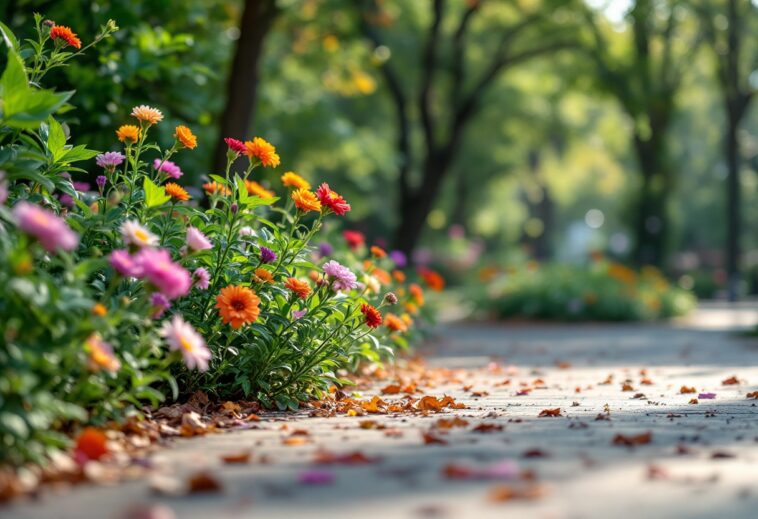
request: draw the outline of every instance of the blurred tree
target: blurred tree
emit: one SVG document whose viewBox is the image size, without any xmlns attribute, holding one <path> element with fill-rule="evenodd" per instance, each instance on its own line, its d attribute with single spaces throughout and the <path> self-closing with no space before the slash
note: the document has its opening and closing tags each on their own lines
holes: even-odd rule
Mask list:
<svg viewBox="0 0 758 519">
<path fill-rule="evenodd" d="M 699 16 L 715 58 L 715 69 L 721 91 L 722 101 L 726 115 L 726 130 L 724 136 L 724 152 L 727 168 L 726 268 L 728 279 L 728 294 L 730 300 L 737 300 L 740 278 L 740 267 L 741 237 L 743 225 L 740 167 L 740 147 L 738 131 L 755 93 L 755 85 L 751 83 L 751 74 L 758 74 L 758 47 L 755 40 L 755 35 L 758 28 L 758 7 L 749 0 L 713 0 L 703 1 L 693 0 L 692 5 Z"/>
<path fill-rule="evenodd" d="M 243 140 L 249 130 L 254 119 L 259 77 L 259 66 L 264 47 L 263 43 L 279 12 L 276 0 L 245 0 L 242 14 L 240 18 L 238 38 L 227 81 L 226 103 L 219 124 L 219 135 L 214 154 L 213 171 L 223 171 L 226 164 L 226 155 L 227 147 L 223 139 L 229 136 Z"/>
<path fill-rule="evenodd" d="M 683 23 L 683 13 L 677 0 L 635 0 L 627 16 L 630 26 L 629 39 L 622 52 L 615 52 L 597 18 L 597 14 L 588 9 L 584 10 L 592 34 L 586 49 L 596 65 L 595 79 L 601 88 L 616 97 L 633 124 L 632 141 L 642 179 L 636 206 L 634 227 L 636 238 L 634 260 L 639 265 L 649 264 L 663 267 L 669 231 L 668 201 L 674 189 L 676 169 L 669 154 L 668 140 L 678 92 L 687 69 L 698 46 L 691 27 Z"/>
<path fill-rule="evenodd" d="M 428 216 L 447 177 L 458 157 L 466 130 L 482 109 L 482 102 L 488 89 L 503 72 L 516 65 L 537 57 L 550 54 L 573 45 L 573 23 L 563 8 L 572 4 L 571 0 L 517 1 L 504 3 L 470 0 L 461 8 L 457 6 L 451 9 L 446 0 L 433 0 L 420 6 L 398 1 L 399 6 L 394 6 L 405 20 L 413 19 L 409 12 L 415 8 L 425 10 L 417 26 L 396 24 L 386 2 L 358 2 L 360 13 L 360 27 L 378 54 L 392 55 L 392 46 L 383 27 L 393 26 L 392 38 L 410 37 L 398 33 L 402 28 L 415 34 L 425 32 L 418 61 L 414 66 L 419 72 L 414 86 L 404 85 L 405 75 L 396 67 L 394 59 L 386 59 L 381 66 L 381 71 L 395 107 L 397 127 L 396 145 L 399 174 L 399 222 L 395 237 L 396 246 L 407 252 L 412 251 L 420 237 Z M 477 73 L 469 69 L 474 53 L 490 57 Z M 413 146 L 417 133 L 421 144 Z M 478 20 L 475 35 L 470 33 Z M 421 27 L 426 20 L 430 20 L 426 28 Z"/>
</svg>

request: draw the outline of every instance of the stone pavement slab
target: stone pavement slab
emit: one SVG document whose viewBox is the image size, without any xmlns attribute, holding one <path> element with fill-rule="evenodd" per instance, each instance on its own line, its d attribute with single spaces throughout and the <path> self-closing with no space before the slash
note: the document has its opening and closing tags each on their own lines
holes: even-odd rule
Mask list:
<svg viewBox="0 0 758 519">
<path fill-rule="evenodd" d="M 461 369 L 459 381 L 425 389 L 427 394 L 452 396 L 469 407 L 428 416 L 389 415 L 310 417 L 306 413 L 275 414 L 258 424 L 260 428 L 182 440 L 155 454 L 154 461 L 166 477 L 183 479 L 201 469 L 215 475 L 224 487 L 221 493 L 173 497 L 155 494 L 146 479 L 113 486 L 83 486 L 65 490 L 45 489 L 40 497 L 0 511 L 2 518 L 119 518 L 135 503 L 164 504 L 179 518 L 260 517 L 366 518 L 469 517 L 567 518 L 758 518 L 758 402 L 745 396 L 758 389 L 758 341 L 733 333 L 756 320 L 749 308 L 739 312 L 721 308 L 705 308 L 688 321 L 665 325 L 570 325 L 446 324 L 424 349 L 431 365 Z M 535 475 L 539 496 L 496 503 L 487 497 L 499 482 L 449 479 L 443 472 L 448 464 L 485 468 L 506 460 Z M 357 452 L 378 458 L 375 462 L 350 466 L 316 466 L 313 461 L 319 449 L 337 453 Z M 447 444 L 425 444 L 421 437 L 440 417 L 467 419 L 469 426 L 434 433 Z M 223 465 L 219 456 L 243 449 L 253 451 L 252 464 Z M 617 433 L 630 437 L 651 432 L 651 442 L 634 447 L 613 445 Z M 388 437 L 385 430 L 359 427 L 367 418 L 400 432 Z M 295 429 L 307 430 L 303 445 L 284 445 Z M 317 485 L 298 482 L 302 476 L 335 478 L 331 483 Z M 481 434 L 471 429 L 484 422 L 503 429 Z M 561 417 L 539 417 L 541 410 L 558 408 Z M 692 405 L 689 400 L 707 391 L 716 395 Z M 680 394 L 681 386 L 694 386 L 697 394 Z M 364 399 L 378 393 L 380 386 L 362 392 Z M 740 384 L 721 384 L 734 375 Z M 387 401 L 400 399 L 400 395 L 382 396 Z M 516 394 L 527 387 L 533 389 L 521 397 Z"/>
</svg>

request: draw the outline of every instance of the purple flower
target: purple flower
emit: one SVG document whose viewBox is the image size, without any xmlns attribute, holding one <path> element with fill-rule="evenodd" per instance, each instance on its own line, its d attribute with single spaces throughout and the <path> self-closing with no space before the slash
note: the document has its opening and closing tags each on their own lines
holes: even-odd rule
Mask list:
<svg viewBox="0 0 758 519">
<path fill-rule="evenodd" d="M 163 294 L 159 292 L 156 292 L 151 295 L 150 301 L 153 308 L 152 318 L 157 318 L 161 317 L 166 310 L 170 308 L 171 304 L 167 297 Z"/>
<path fill-rule="evenodd" d="M 164 249 L 143 249 L 136 255 L 136 260 L 141 266 L 143 270 L 143 277 L 146 279 L 168 298 L 173 299 L 186 295 L 191 287 L 191 277 L 189 272 L 177 263 L 173 262 L 171 257 L 168 251 Z"/>
<path fill-rule="evenodd" d="M 110 151 L 105 153 L 98 155 L 95 160 L 97 165 L 105 169 L 109 172 L 113 172 L 115 168 L 122 164 L 125 159 L 125 156 L 119 152 L 112 152 Z"/>
<path fill-rule="evenodd" d="M 200 289 L 204 290 L 208 288 L 210 283 L 210 276 L 208 272 L 205 268 L 201 267 L 196 269 L 193 273 L 194 282 L 194 286 Z"/>
<path fill-rule="evenodd" d="M 272 250 L 266 247 L 262 246 L 260 248 L 260 254 L 261 262 L 265 264 L 266 263 L 271 263 L 276 261 L 277 257 L 276 253 Z"/>
<path fill-rule="evenodd" d="M 79 241 L 78 235 L 69 228 L 65 221 L 51 212 L 36 205 L 22 201 L 15 205 L 12 211 L 13 216 L 22 231 L 36 238 L 47 251 L 53 252 L 59 249 L 69 251 L 75 249 Z"/>
<path fill-rule="evenodd" d="M 318 469 L 313 470 L 308 470 L 300 473 L 298 477 L 298 481 L 303 484 L 310 484 L 321 485 L 334 483 L 335 475 L 333 471 Z"/>
<path fill-rule="evenodd" d="M 213 244 L 200 230 L 190 225 L 187 229 L 187 234 L 186 239 L 188 247 L 193 250 L 196 251 L 204 250 L 212 248 Z"/>
<path fill-rule="evenodd" d="M 334 248 L 333 247 L 330 243 L 326 242 L 323 242 L 319 244 L 319 254 L 321 258 L 330 256 L 333 252 Z"/>
<path fill-rule="evenodd" d="M 331 260 L 322 267 L 324 271 L 329 277 L 333 278 L 332 287 L 335 291 L 348 290 L 358 287 L 356 275 L 353 273 L 346 267 L 333 260 Z"/>
<path fill-rule="evenodd" d="M 305 309 L 292 311 L 292 315 L 295 321 L 303 317 L 307 312 L 307 308 Z"/>
<path fill-rule="evenodd" d="M 395 264 L 397 268 L 403 268 L 407 266 L 407 257 L 405 253 L 399 250 L 394 250 L 389 253 L 390 258 Z"/>
<path fill-rule="evenodd" d="M 91 189 L 91 185 L 89 183 L 76 181 L 77 182 L 72 182 L 72 184 L 75 190 L 82 192 L 86 192 L 90 190 Z"/>
<path fill-rule="evenodd" d="M 74 198 L 69 195 L 70 194 L 63 193 L 58 196 L 59 202 L 64 206 L 68 207 L 72 207 L 75 205 Z"/>
<path fill-rule="evenodd" d="M 183 174 L 179 166 L 172 162 L 167 160 L 162 162 L 161 159 L 155 159 L 153 163 L 153 167 L 154 169 L 167 174 L 170 178 L 176 179 L 180 178 Z"/>
<path fill-rule="evenodd" d="M 98 189 L 101 193 L 107 182 L 107 178 L 105 176 L 101 175 L 96 177 L 96 183 L 98 187 Z"/>
<path fill-rule="evenodd" d="M 131 277 L 140 278 L 143 274 L 143 270 L 141 265 L 134 257 L 130 255 L 128 251 L 123 249 L 121 249 L 112 251 L 109 258 L 110 265 L 120 274 L 126 277 Z"/>
<path fill-rule="evenodd" d="M 700 393 L 698 396 L 698 399 L 715 399 L 716 397 L 716 393 L 708 392 L 704 393 Z"/>
</svg>

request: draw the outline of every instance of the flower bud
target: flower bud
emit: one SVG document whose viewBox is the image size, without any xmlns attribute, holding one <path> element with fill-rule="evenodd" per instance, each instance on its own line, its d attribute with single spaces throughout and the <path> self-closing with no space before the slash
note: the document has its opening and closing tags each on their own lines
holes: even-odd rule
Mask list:
<svg viewBox="0 0 758 519">
<path fill-rule="evenodd" d="M 232 214 L 236 214 L 238 210 L 238 204 L 234 203 L 233 203 L 230 208 Z"/>
<path fill-rule="evenodd" d="M 394 305 L 398 303 L 398 299 L 396 295 L 392 292 L 388 292 L 384 297 L 384 301 L 388 304 L 390 305 Z"/>
</svg>

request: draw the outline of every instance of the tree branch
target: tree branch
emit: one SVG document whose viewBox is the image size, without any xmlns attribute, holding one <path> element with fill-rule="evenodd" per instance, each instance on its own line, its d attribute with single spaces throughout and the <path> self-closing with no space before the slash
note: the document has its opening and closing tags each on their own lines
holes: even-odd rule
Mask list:
<svg viewBox="0 0 758 519">
<path fill-rule="evenodd" d="M 424 133 L 428 155 L 433 155 L 435 151 L 434 123 L 431 106 L 432 84 L 437 61 L 437 52 L 438 48 L 441 22 L 444 14 L 445 0 L 434 0 L 433 7 L 433 19 L 422 55 L 422 71 L 421 86 L 418 99 L 421 122 Z"/>
</svg>

